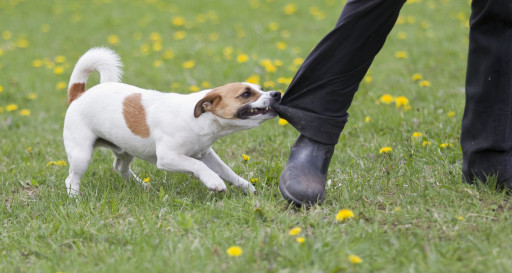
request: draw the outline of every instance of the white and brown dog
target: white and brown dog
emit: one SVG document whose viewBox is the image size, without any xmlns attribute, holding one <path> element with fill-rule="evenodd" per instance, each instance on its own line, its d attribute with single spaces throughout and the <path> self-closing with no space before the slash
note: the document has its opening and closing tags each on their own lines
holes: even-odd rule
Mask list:
<svg viewBox="0 0 512 273">
<path fill-rule="evenodd" d="M 104 48 L 93 48 L 84 54 L 78 61 L 71 75 L 68 92 L 69 107 L 65 117 L 63 136 L 69 164 L 69 175 L 65 181 L 67 190 L 70 195 L 78 194 L 80 181 L 88 167 L 94 148 L 98 146 L 109 147 L 115 155 L 114 167 L 126 180 L 133 176 L 137 181 L 142 182 L 129 168 L 134 156 L 155 164 L 160 169 L 171 171 L 191 173 L 200 179 L 208 189 L 215 191 L 226 191 L 223 179 L 246 191 L 255 192 L 254 186 L 231 170 L 218 156 L 211 147 L 215 140 L 234 132 L 255 127 L 264 121 L 276 117 L 272 105 L 280 100 L 280 92 L 274 91 L 264 92 L 260 86 L 248 83 L 230 83 L 223 86 L 186 95 L 148 90 L 125 84 L 119 82 L 122 71 L 119 57 L 111 50 Z M 101 83 L 85 91 L 85 84 L 92 71 L 99 71 Z"/>
</svg>

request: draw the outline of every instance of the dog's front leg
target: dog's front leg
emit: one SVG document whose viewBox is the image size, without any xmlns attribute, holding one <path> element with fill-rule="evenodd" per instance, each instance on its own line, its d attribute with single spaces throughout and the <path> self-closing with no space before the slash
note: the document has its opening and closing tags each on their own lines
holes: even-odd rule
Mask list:
<svg viewBox="0 0 512 273">
<path fill-rule="evenodd" d="M 221 192 L 222 191 L 226 191 L 226 186 L 222 179 L 215 172 L 208 168 L 206 164 L 198 160 L 184 155 L 173 153 L 162 153 L 157 155 L 157 168 L 169 171 L 176 172 L 180 172 L 191 173 L 201 180 L 204 185 L 209 189 L 215 191 Z"/>
<path fill-rule="evenodd" d="M 208 167 L 218 174 L 220 177 L 238 187 L 242 188 L 244 192 L 251 191 L 249 192 L 255 193 L 256 191 L 253 185 L 246 180 L 239 176 L 228 166 L 222 161 L 212 148 L 208 148 L 210 149 L 204 154 L 200 160 L 205 163 Z"/>
</svg>

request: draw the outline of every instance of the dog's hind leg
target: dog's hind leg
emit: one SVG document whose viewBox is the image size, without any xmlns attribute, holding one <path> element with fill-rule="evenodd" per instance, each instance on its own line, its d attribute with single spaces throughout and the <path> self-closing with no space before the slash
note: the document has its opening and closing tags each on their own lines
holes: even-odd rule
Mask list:
<svg viewBox="0 0 512 273">
<path fill-rule="evenodd" d="M 113 167 L 125 180 L 129 180 L 130 178 L 131 177 L 140 184 L 145 187 L 148 185 L 142 181 L 144 180 L 141 179 L 131 170 L 130 165 L 134 158 L 135 157 L 125 152 L 119 152 L 113 151 L 115 158 Z"/>
<path fill-rule="evenodd" d="M 70 196 L 75 196 L 79 194 L 80 182 L 81 178 L 87 170 L 93 152 L 94 146 L 94 137 L 86 138 L 88 137 L 74 138 L 65 134 L 64 135 L 64 142 L 66 151 L 68 156 L 69 170 L 69 175 L 65 181 L 67 192 Z"/>
</svg>

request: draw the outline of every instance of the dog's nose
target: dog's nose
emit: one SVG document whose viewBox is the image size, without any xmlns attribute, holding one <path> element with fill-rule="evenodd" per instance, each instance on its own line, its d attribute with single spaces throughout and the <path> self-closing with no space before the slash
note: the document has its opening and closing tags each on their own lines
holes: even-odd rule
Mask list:
<svg viewBox="0 0 512 273">
<path fill-rule="evenodd" d="M 277 91 L 274 91 L 270 92 L 270 95 L 274 100 L 279 101 L 281 98 L 281 93 Z"/>
</svg>

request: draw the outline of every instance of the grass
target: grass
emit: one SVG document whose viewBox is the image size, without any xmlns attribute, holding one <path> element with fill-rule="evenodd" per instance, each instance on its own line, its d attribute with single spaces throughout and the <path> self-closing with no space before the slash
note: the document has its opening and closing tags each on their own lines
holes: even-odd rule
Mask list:
<svg viewBox="0 0 512 273">
<path fill-rule="evenodd" d="M 147 163 L 136 160 L 132 168 L 143 177 L 151 177 L 151 187 L 147 192 L 134 184 L 125 182 L 111 170 L 112 156 L 109 151 L 97 150 L 81 185 L 82 196 L 76 200 L 67 197 L 64 184 L 68 167 L 46 163 L 66 159 L 61 136 L 66 103 L 65 86 L 77 58 L 92 46 L 109 46 L 120 54 L 125 65 L 124 82 L 151 89 L 187 93 L 191 90 L 259 77 L 260 82 L 279 90 L 285 90 L 300 61 L 334 24 L 344 3 L 332 0 L 320 1 L 227 0 L 217 1 L 115 1 L 12 0 L 0 2 L 0 170 L 0 272 L 394 272 L 510 272 L 512 267 L 512 244 L 509 196 L 486 185 L 471 186 L 461 182 L 460 121 L 463 113 L 469 8 L 468 1 L 442 0 L 409 1 L 387 42 L 370 69 L 371 80 L 363 81 L 350 110 L 350 119 L 341 137 L 330 167 L 327 198 L 324 204 L 307 210 L 290 208 L 282 198 L 277 187 L 280 174 L 297 133 L 292 127 L 278 125 L 277 119 L 266 122 L 260 128 L 235 134 L 220 140 L 213 146 L 222 159 L 244 178 L 257 178 L 258 196 L 248 196 L 230 185 L 224 194 L 211 194 L 197 179 L 187 175 L 164 172 Z M 407 97 L 410 110 L 379 102 L 383 94 Z M 343 208 L 352 209 L 354 218 L 341 222 L 335 220 L 336 213 Z M 305 243 L 299 243 L 287 231 L 300 226 Z M 432 84 L 423 88 L 410 78 L 417 72 Z M 240 246 L 244 253 L 237 257 L 227 256 L 229 246 Z M 348 255 L 359 255 L 363 263 L 351 264 Z M 274 72 L 260 63 L 265 59 L 273 60 Z M 190 59 L 196 63 L 192 69 L 185 69 L 181 65 Z M 408 57 L 400 60 L 394 54 L 404 50 Z M 392 147 L 392 152 L 379 154 L 382 147 Z M 236 60 L 244 53 L 249 60 L 241 63 Z M 31 110 L 28 116 L 21 115 L 21 109 Z M 421 138 L 412 137 L 413 132 L 422 132 Z M 249 161 L 242 160 L 242 153 L 251 156 Z M 96 75 L 88 86 L 99 82 Z M 186 38 L 176 40 L 176 32 Z"/>
</svg>

